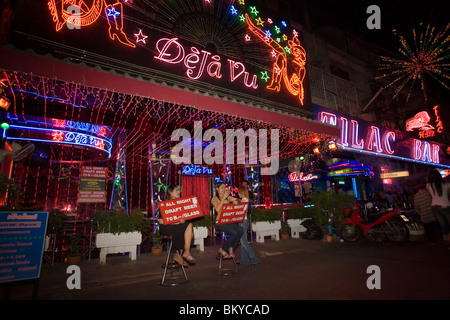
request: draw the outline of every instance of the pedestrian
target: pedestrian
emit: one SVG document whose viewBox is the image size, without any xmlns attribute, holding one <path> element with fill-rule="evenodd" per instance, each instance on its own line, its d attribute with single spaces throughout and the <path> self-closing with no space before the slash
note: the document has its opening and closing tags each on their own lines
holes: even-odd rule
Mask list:
<svg viewBox="0 0 450 320">
<path fill-rule="evenodd" d="M 419 215 L 422 223 L 424 227 L 425 235 L 428 241 L 432 244 L 437 244 L 437 235 L 440 234 L 440 227 L 432 211 L 431 205 L 432 199 L 429 193 L 425 188 L 425 184 L 419 184 L 414 187 L 415 191 L 414 200 L 414 208 Z"/>
<path fill-rule="evenodd" d="M 240 198 L 241 203 L 249 203 L 247 214 L 244 219 L 244 221 L 239 224 L 243 230 L 243 234 L 241 238 L 240 264 L 245 265 L 247 264 L 248 259 L 250 259 L 250 263 L 249 267 L 254 267 L 260 262 L 256 254 L 248 242 L 247 237 L 247 233 L 249 226 L 249 221 L 248 217 L 250 216 L 251 210 L 251 206 L 249 202 L 249 194 L 247 189 L 244 185 L 238 188 L 238 193 Z"/>
<path fill-rule="evenodd" d="M 445 182 L 438 170 L 434 169 L 430 171 L 427 179 L 428 183 L 426 185 L 427 190 L 430 194 L 432 198 L 432 211 L 441 227 L 443 237 L 448 246 L 450 242 L 450 208 L 449 195 L 450 183 Z M 448 248 L 450 249 L 450 245 Z"/>
<path fill-rule="evenodd" d="M 229 235 L 228 239 L 224 241 L 221 247 L 217 253 L 224 258 L 235 258 L 234 250 L 237 246 L 242 236 L 243 232 L 242 228 L 236 223 L 217 225 L 221 215 L 222 209 L 223 204 L 233 203 L 238 204 L 238 199 L 234 197 L 230 196 L 230 190 L 227 188 L 225 183 L 220 183 L 215 186 L 216 193 L 211 200 L 211 204 L 213 205 L 216 215 L 216 230 L 223 232 Z"/>
<path fill-rule="evenodd" d="M 188 223 L 183 218 L 180 222 L 168 225 L 164 225 L 164 220 L 160 218 L 158 221 L 159 223 L 160 233 L 163 234 L 170 235 L 172 238 L 172 247 L 175 252 L 174 261 L 183 266 L 188 266 L 184 260 L 186 260 L 188 264 L 193 265 L 197 262 L 191 255 L 190 250 L 193 237 L 193 227 L 192 223 Z M 168 199 L 176 199 L 181 197 L 181 192 L 179 186 L 172 185 L 167 187 Z"/>
</svg>

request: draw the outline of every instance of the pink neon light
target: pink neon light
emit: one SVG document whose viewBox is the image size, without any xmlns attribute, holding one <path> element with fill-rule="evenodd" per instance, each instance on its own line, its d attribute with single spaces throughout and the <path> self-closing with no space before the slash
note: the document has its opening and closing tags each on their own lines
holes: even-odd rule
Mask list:
<svg viewBox="0 0 450 320">
<path fill-rule="evenodd" d="M 304 177 L 303 172 L 300 172 L 300 176 L 298 176 L 296 172 L 291 172 L 288 177 L 290 182 L 307 181 L 314 180 L 312 179 L 317 179 L 318 177 L 317 175 L 313 175 L 310 173 L 305 176 Z"/>
<path fill-rule="evenodd" d="M 173 64 L 183 63 L 183 64 L 187 69 L 186 74 L 190 79 L 195 80 L 200 79 L 205 72 L 212 78 L 222 78 L 222 65 L 220 56 L 216 55 L 212 55 L 212 53 L 204 50 L 200 50 L 195 47 L 190 47 L 190 52 L 186 54 L 184 47 L 178 42 L 178 38 L 161 38 L 156 43 L 156 49 L 158 53 L 154 58 L 163 62 Z M 228 59 L 230 77 L 230 81 L 233 82 L 240 77 L 245 86 L 249 88 L 256 89 L 258 88 L 257 75 L 253 75 L 250 81 L 250 74 L 244 69 L 246 69 L 243 63 Z"/>
<path fill-rule="evenodd" d="M 359 135 L 359 125 L 358 121 L 354 120 L 351 120 L 352 126 L 352 138 L 351 147 L 358 149 L 363 149 L 364 145 L 364 141 L 362 138 L 358 143 Z"/>
<path fill-rule="evenodd" d="M 370 126 L 370 128 L 367 140 L 366 149 L 370 151 L 372 151 L 372 150 L 375 145 L 376 149 L 376 152 L 382 152 L 383 150 L 381 146 L 381 142 L 379 128 L 375 126 Z"/>
<path fill-rule="evenodd" d="M 348 119 L 344 117 L 342 117 L 340 118 L 341 122 L 341 143 L 342 145 L 347 147 L 348 145 Z"/>
<path fill-rule="evenodd" d="M 414 139 L 412 154 L 413 158 L 417 160 L 426 161 L 424 162 L 440 163 L 440 155 L 439 157 L 440 149 L 440 145 L 436 144 L 430 144 L 429 142 L 423 141 L 423 145 L 421 140 Z"/>
<path fill-rule="evenodd" d="M 386 153 L 390 154 L 394 154 L 394 149 L 393 151 L 390 142 L 395 142 L 396 138 L 395 132 L 391 131 L 387 131 L 383 136 L 383 146 Z"/>
<path fill-rule="evenodd" d="M 322 123 L 326 123 L 330 125 L 336 126 L 337 124 L 337 118 L 335 114 L 326 112 L 320 112 L 319 115 L 320 120 Z"/>
<path fill-rule="evenodd" d="M 429 124 L 429 123 L 431 119 L 429 115 L 426 111 L 422 111 L 422 112 L 417 113 L 414 117 L 407 120 L 406 123 L 406 131 L 412 131 L 415 129 L 419 129 L 424 131 L 428 130 L 432 130 L 435 128 Z"/>
</svg>

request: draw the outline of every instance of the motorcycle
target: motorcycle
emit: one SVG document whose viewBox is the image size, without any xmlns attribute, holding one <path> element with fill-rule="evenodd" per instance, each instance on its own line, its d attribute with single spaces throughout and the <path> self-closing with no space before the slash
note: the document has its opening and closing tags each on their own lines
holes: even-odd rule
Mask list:
<svg viewBox="0 0 450 320">
<path fill-rule="evenodd" d="M 373 213 L 374 209 L 373 205 L 366 204 L 363 211 L 359 206 L 355 205 L 352 210 L 348 208 L 344 213 L 349 218 L 342 222 L 340 230 L 340 235 L 343 240 L 349 242 L 356 242 L 364 236 L 373 241 L 383 241 L 387 239 L 394 242 L 401 242 L 406 240 L 409 235 L 409 230 L 402 216 L 400 209 L 390 211 Z M 367 214 L 371 211 L 371 214 Z"/>
<path fill-rule="evenodd" d="M 311 219 L 306 219 L 300 224 L 303 226 L 307 229 L 302 235 L 303 240 L 304 239 L 311 240 L 321 240 L 323 237 L 323 231 L 316 224 L 314 220 L 315 219 L 309 218 Z"/>
</svg>

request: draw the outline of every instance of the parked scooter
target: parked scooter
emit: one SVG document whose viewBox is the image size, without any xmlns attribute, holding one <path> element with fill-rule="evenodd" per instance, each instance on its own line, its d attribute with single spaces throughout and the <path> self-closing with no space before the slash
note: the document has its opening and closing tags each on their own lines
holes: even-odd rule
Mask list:
<svg viewBox="0 0 450 320">
<path fill-rule="evenodd" d="M 409 230 L 405 222 L 402 218 L 400 209 L 384 212 L 386 213 L 379 212 L 376 214 L 373 213 L 373 204 L 368 211 L 369 204 L 366 204 L 361 208 L 355 204 L 352 209 L 348 209 L 343 213 L 350 218 L 348 218 L 342 222 L 339 232 L 342 239 L 348 242 L 356 242 L 364 236 L 373 241 L 383 241 L 387 239 L 394 242 L 402 242 L 409 238 Z M 371 214 L 366 214 L 371 210 Z"/>
</svg>

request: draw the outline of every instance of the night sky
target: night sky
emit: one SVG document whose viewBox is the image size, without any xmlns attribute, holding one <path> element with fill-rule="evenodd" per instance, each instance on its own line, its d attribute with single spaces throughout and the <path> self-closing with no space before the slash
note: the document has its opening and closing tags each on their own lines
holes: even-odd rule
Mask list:
<svg viewBox="0 0 450 320">
<path fill-rule="evenodd" d="M 315 30 L 321 27 L 328 26 L 333 26 L 338 27 L 352 34 L 361 41 L 374 42 L 384 47 L 391 47 L 393 43 L 396 47 L 395 38 L 392 32 L 394 28 L 406 36 L 412 35 L 412 30 L 419 27 L 420 22 L 434 26 L 442 30 L 446 24 L 450 22 L 450 1 L 443 0 L 419 1 L 397 0 L 324 0 L 322 1 L 307 1 L 307 6 L 309 10 L 311 27 Z M 379 5 L 381 12 L 381 30 L 369 30 L 365 24 L 370 15 L 365 12 L 370 5 Z"/>
</svg>

